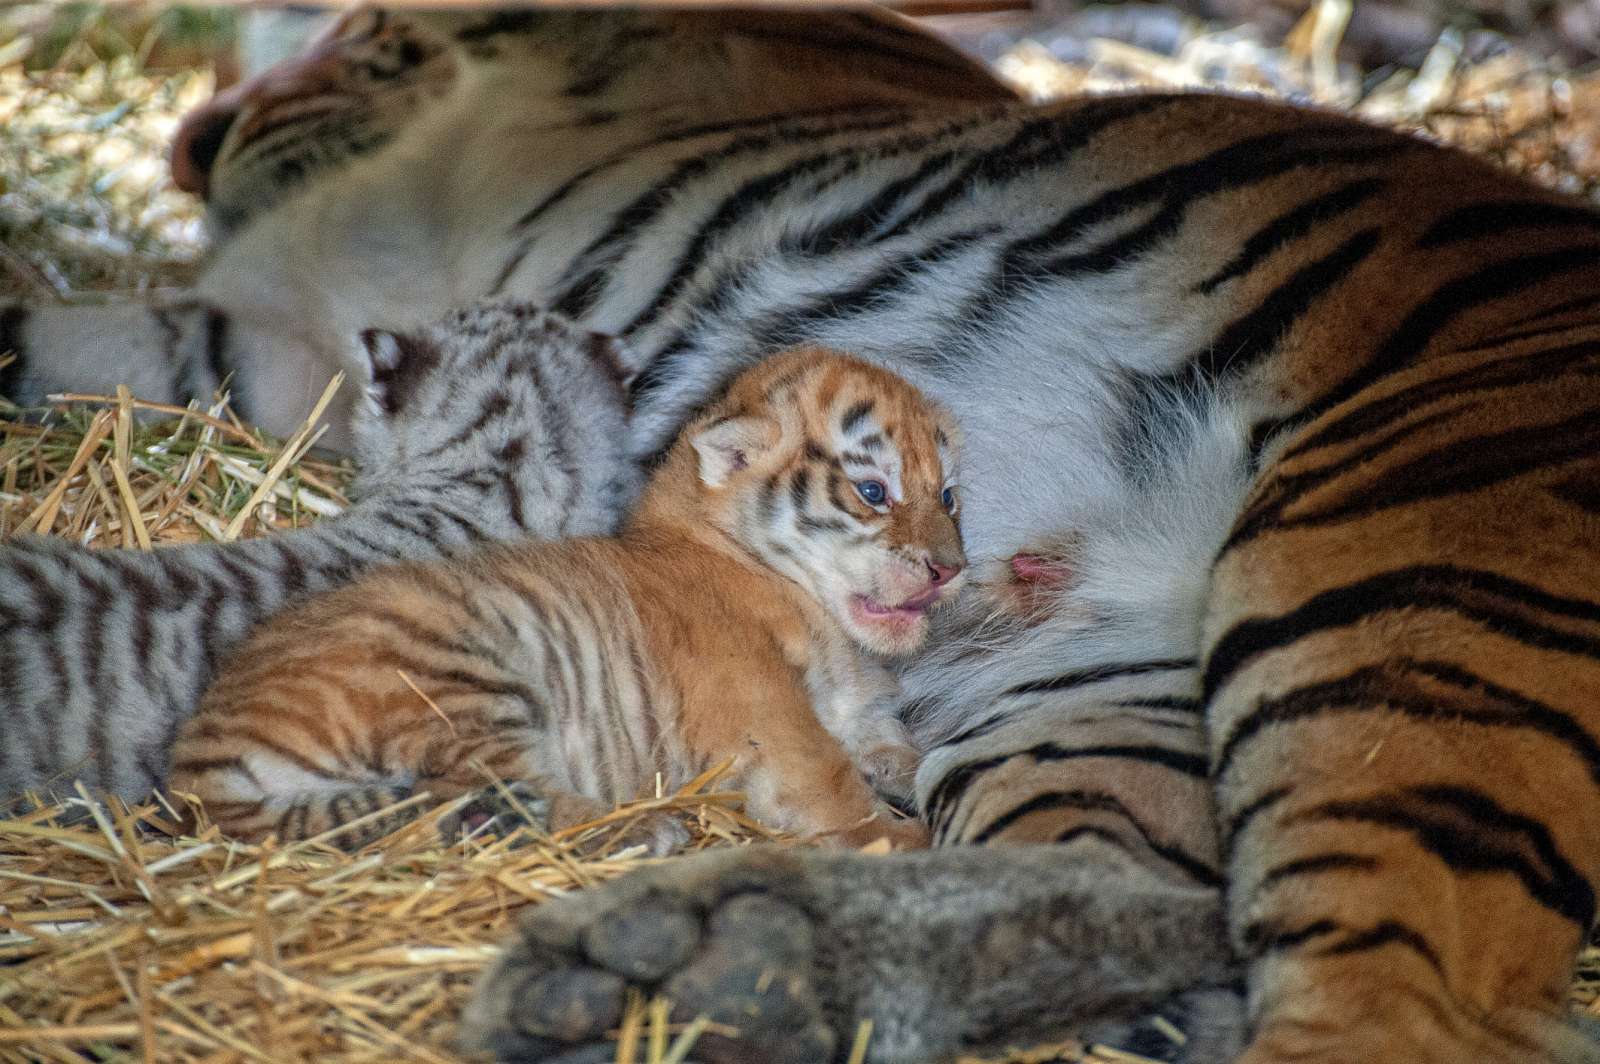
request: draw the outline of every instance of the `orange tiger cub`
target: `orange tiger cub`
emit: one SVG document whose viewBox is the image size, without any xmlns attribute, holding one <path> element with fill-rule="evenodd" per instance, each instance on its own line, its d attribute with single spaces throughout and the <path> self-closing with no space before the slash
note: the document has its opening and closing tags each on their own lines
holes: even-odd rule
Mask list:
<svg viewBox="0 0 1600 1064">
<path fill-rule="evenodd" d="M 487 772 L 516 785 L 523 802 L 549 831 L 585 822 L 619 802 L 653 792 L 658 772 L 669 789 L 728 759 L 753 815 L 776 827 L 855 846 L 883 837 L 903 847 L 927 843 L 921 823 L 897 819 L 876 791 L 907 793 L 918 756 L 892 709 L 894 682 L 884 661 L 916 650 L 927 637 L 929 612 L 954 596 L 964 571 L 952 466 L 955 423 L 903 379 L 848 355 L 807 347 L 770 358 L 747 372 L 681 433 L 619 536 L 494 547 L 468 560 L 392 567 L 277 616 L 241 646 L 178 739 L 171 787 L 198 796 L 223 830 L 241 836 L 311 837 L 382 809 L 398 795 L 424 790 L 441 799 L 483 790 Z M 380 816 L 339 834 L 340 845 L 353 846 L 399 825 Z M 658 851 L 675 841 L 671 832 L 656 832 Z"/>
</svg>

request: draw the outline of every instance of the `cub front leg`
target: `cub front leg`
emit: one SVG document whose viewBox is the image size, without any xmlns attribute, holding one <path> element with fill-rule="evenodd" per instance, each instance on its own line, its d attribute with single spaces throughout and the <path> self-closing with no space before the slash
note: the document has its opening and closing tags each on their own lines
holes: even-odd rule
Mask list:
<svg viewBox="0 0 1600 1064">
<path fill-rule="evenodd" d="M 483 980 L 464 1020 L 465 1043 L 502 1061 L 602 1060 L 630 987 L 673 1000 L 675 1021 L 703 1015 L 738 1031 L 738 1037 L 703 1035 L 692 1055 L 707 1062 L 824 1064 L 847 1056 L 862 1019 L 874 1022 L 867 1059 L 875 1064 L 927 1064 L 954 1054 L 1053 1038 L 1082 1025 L 1170 1005 L 1189 1038 L 1170 1058 L 1192 1064 L 1223 1064 L 1237 1048 L 1239 1014 L 1232 994 L 1186 990 L 1227 983 L 1234 973 L 1222 940 L 1222 913 L 1215 894 L 1074 860 L 1058 848 L 1029 847 L 870 856 L 764 847 L 681 859 L 536 908 Z"/>
</svg>

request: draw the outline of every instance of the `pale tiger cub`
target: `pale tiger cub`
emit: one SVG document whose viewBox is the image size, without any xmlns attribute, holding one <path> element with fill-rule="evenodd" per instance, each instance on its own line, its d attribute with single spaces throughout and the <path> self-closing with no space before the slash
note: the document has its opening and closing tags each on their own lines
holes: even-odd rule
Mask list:
<svg viewBox="0 0 1600 1064">
<path fill-rule="evenodd" d="M 212 819 L 232 835 L 302 838 L 336 828 L 389 796 L 425 789 L 441 799 L 484 789 L 486 776 L 516 782 L 533 813 L 551 830 L 572 826 L 653 789 L 658 772 L 669 788 L 732 758 L 732 784 L 746 791 L 751 814 L 773 826 L 850 845 L 885 838 L 903 847 L 926 844 L 921 823 L 897 819 L 862 773 L 889 793 L 907 790 L 918 760 L 909 735 L 889 707 L 894 686 L 883 660 L 908 654 L 924 644 L 930 611 L 953 596 L 965 565 L 952 474 L 953 421 L 904 380 L 850 356 L 803 347 L 750 368 L 678 437 L 619 536 L 495 547 L 463 562 L 390 567 L 267 623 L 232 659 L 177 742 L 172 788 L 199 796 Z M 349 846 L 397 825 L 382 818 L 340 837 Z M 657 849 L 671 845 L 671 833 L 654 833 Z"/>
<path fill-rule="evenodd" d="M 368 330 L 362 336 L 367 381 L 355 404 L 354 436 L 360 468 L 352 509 L 311 529 L 235 543 L 162 548 L 154 551 L 94 550 L 54 537 L 19 538 L 0 545 L 0 800 L 31 791 L 66 790 L 79 778 L 94 790 L 136 801 L 163 781 L 177 728 L 194 710 L 218 663 L 256 624 L 298 595 L 331 589 L 377 563 L 446 556 L 488 541 L 610 532 L 637 490 L 636 466 L 622 452 L 628 417 L 615 342 L 526 304 L 500 300 L 462 308 L 419 330 L 402 334 Z"/>
</svg>

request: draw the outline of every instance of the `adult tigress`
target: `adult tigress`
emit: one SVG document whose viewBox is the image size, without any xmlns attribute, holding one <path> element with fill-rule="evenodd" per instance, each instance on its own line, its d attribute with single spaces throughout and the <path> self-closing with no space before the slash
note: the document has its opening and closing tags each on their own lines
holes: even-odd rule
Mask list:
<svg viewBox="0 0 1600 1064">
<path fill-rule="evenodd" d="M 1215 95 L 1118 95 L 1035 109 L 1012 103 L 978 69 L 894 21 L 869 15 L 399 15 L 351 16 L 310 52 L 217 99 L 178 138 L 179 176 L 207 196 L 226 238 L 192 298 L 159 308 L 6 310 L 1 345 L 20 352 L 0 386 L 20 399 L 125 380 L 155 399 L 207 390 L 230 370 L 246 413 L 282 429 L 327 375 L 331 338 L 373 322 L 404 327 L 452 302 L 497 291 L 546 302 L 630 344 L 636 453 L 648 456 L 750 356 L 807 339 L 868 353 L 947 402 L 966 426 L 964 532 L 992 590 L 906 679 L 930 754 L 918 795 L 941 843 L 987 845 L 884 858 L 752 852 L 685 861 L 538 911 L 487 980 L 471 1019 L 476 1038 L 506 1060 L 595 1059 L 630 978 L 739 1023 L 751 1043 L 704 1046 L 706 1059 L 823 1060 L 870 1017 L 874 1061 L 913 1061 L 1052 1032 L 1233 977 L 1222 928 L 1249 972 L 1248 1063 L 1600 1061 L 1600 1051 L 1558 1020 L 1573 957 L 1594 919 L 1600 844 L 1600 215 L 1456 153 L 1319 112 Z M 1049 608 L 1014 619 L 1002 607 L 1038 556 L 1051 564 L 1027 592 Z M 1225 1051 L 1202 1037 L 1181 1051 L 1208 1060 Z"/>
</svg>

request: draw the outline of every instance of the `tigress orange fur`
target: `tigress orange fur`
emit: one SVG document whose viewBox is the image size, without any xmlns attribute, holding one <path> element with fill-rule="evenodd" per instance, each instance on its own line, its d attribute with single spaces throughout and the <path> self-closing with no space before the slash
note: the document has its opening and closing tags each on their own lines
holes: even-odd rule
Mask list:
<svg viewBox="0 0 1600 1064">
<path fill-rule="evenodd" d="M 954 424 L 902 379 L 849 356 L 807 347 L 767 361 L 748 371 L 679 437 L 619 536 L 497 547 L 465 562 L 395 567 L 293 610 L 264 626 L 226 666 L 177 742 L 172 788 L 198 796 L 215 822 L 232 835 L 306 838 L 340 826 L 415 788 L 446 799 L 484 788 L 492 779 L 513 781 L 549 829 L 569 827 L 652 790 L 659 776 L 671 788 L 727 760 L 754 816 L 777 827 L 854 845 L 885 837 L 901 847 L 925 845 L 923 825 L 897 818 L 868 782 L 905 794 L 919 758 L 891 709 L 895 684 L 882 659 L 911 653 L 927 638 L 929 611 L 952 596 L 964 565 L 948 459 Z M 397 825 L 380 816 L 339 837 L 347 845 Z"/>
</svg>

